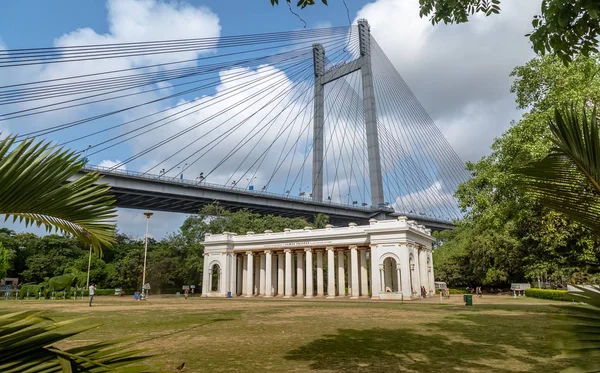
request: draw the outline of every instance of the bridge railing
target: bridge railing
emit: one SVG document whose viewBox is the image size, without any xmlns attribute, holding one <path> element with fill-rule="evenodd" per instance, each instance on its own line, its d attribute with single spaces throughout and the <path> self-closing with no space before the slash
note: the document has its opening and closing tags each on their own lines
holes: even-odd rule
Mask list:
<svg viewBox="0 0 600 373">
<path fill-rule="evenodd" d="M 199 181 L 182 178 L 171 177 L 163 175 L 152 174 L 120 169 L 116 169 L 112 168 L 93 165 L 86 165 L 83 171 L 96 172 L 104 174 L 121 175 L 149 180 L 160 180 L 160 182 L 168 183 L 178 185 L 188 185 L 194 187 L 200 187 L 208 189 L 212 189 L 222 191 L 233 191 L 244 194 L 257 196 L 258 195 L 270 196 L 304 202 L 316 203 L 331 206 L 336 206 L 347 209 L 349 208 L 364 211 L 378 211 L 370 206 L 357 206 L 329 201 L 314 201 L 308 197 L 304 198 L 299 196 L 294 196 L 287 194 L 281 194 L 269 192 L 261 190 L 251 190 L 235 186 L 224 186 L 220 184 L 209 183 L 205 181 Z"/>
</svg>

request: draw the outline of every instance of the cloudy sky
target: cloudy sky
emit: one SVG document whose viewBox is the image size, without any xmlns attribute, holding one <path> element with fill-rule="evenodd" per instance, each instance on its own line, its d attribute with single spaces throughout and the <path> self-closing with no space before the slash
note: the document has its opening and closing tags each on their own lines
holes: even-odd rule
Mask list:
<svg viewBox="0 0 600 373">
<path fill-rule="evenodd" d="M 477 16 L 465 25 L 433 25 L 418 16 L 418 0 L 379 0 L 372 2 L 347 0 L 349 13 L 340 1 L 331 1 L 328 7 L 318 5 L 299 12 L 309 28 L 348 25 L 349 19 L 354 23 L 360 18 L 368 19 L 374 37 L 462 160 L 476 160 L 488 153 L 492 140 L 507 129 L 511 121 L 520 117 L 509 90 L 511 83 L 510 73 L 513 68 L 534 57 L 525 34 L 530 31 L 531 18 L 539 9 L 540 1 L 503 1 L 501 15 L 488 18 Z M 200 38 L 294 30 L 303 28 L 303 23 L 284 6 L 272 8 L 268 0 L 248 2 L 208 1 L 115 0 L 88 2 L 70 0 L 57 3 L 32 1 L 4 2 L 0 7 L 0 49 L 8 49 L 131 42 L 171 39 Z M 170 61 L 168 55 L 151 56 L 39 67 L 39 66 L 0 71 L 0 80 L 4 85 L 98 71 L 115 70 Z M 65 121 L 71 117 L 86 114 L 83 106 L 67 113 L 57 113 L 52 116 L 32 117 L 26 121 L 0 121 L 0 130 L 22 133 Z M 145 217 L 138 210 L 120 210 L 118 225 L 120 231 L 136 236 L 144 235 Z M 153 235 L 160 238 L 177 229 L 185 215 L 158 212 L 152 219 Z M 91 162 L 110 166 L 127 155 L 115 149 L 114 156 L 100 155 Z M 209 50 L 178 55 L 178 59 L 193 59 L 215 52 Z M 141 163 L 126 166 L 130 169 L 146 168 L 155 164 L 152 158 L 146 158 Z M 130 142 L 128 151 L 133 152 L 143 148 L 147 143 Z M 270 70 L 266 68 L 248 73 L 263 78 Z M 163 102 L 151 108 L 156 110 L 169 109 Z M 127 114 L 123 119 L 133 118 L 142 111 Z M 5 224 L 15 230 L 24 230 L 19 225 Z M 61 141 L 69 140 L 58 135 L 52 140 Z M 155 153 L 157 159 L 167 154 L 165 149 L 165 154 Z M 113 109 L 109 104 L 99 110 Z M 191 122 L 178 124 L 185 127 Z M 224 81 L 220 89 L 227 88 Z"/>
</svg>

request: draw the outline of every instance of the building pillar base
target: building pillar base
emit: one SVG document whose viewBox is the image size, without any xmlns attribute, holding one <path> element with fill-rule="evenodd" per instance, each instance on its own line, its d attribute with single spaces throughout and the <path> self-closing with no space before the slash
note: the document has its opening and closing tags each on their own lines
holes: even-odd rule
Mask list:
<svg viewBox="0 0 600 373">
<path fill-rule="evenodd" d="M 285 295 L 281 298 L 286 299 L 288 299 L 292 297 L 293 296 L 287 295 Z"/>
<path fill-rule="evenodd" d="M 312 295 L 308 295 L 303 297 L 306 299 L 310 299 L 314 297 Z"/>
</svg>

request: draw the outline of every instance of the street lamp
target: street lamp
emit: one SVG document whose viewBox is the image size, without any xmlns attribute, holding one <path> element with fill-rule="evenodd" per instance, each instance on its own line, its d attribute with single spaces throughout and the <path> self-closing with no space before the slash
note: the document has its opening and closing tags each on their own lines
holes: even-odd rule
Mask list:
<svg viewBox="0 0 600 373">
<path fill-rule="evenodd" d="M 150 217 L 154 214 L 151 212 L 144 212 L 145 217 L 146 215 L 147 221 L 146 231 L 145 240 L 145 247 L 144 256 L 143 273 L 142 290 L 141 294 L 143 295 L 144 294 L 145 286 L 146 267 L 147 259 L 148 236 L 149 222 Z M 144 295 L 144 300 L 146 298 Z"/>
<path fill-rule="evenodd" d="M 87 280 L 86 289 L 89 289 L 90 271 L 91 265 L 92 249 L 92 245 L 90 245 L 89 250 L 88 268 L 87 275 Z"/>
</svg>

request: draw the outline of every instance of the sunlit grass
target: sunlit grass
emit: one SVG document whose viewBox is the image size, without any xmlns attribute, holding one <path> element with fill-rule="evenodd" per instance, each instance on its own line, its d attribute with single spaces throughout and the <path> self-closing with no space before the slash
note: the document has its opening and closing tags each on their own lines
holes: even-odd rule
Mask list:
<svg viewBox="0 0 600 373">
<path fill-rule="evenodd" d="M 573 364 L 554 349 L 555 332 L 551 327 L 558 322 L 551 315 L 564 312 L 565 305 L 555 307 L 544 304 L 528 304 L 508 298 L 498 304 L 476 305 L 468 308 L 461 305 L 444 305 L 420 303 L 346 302 L 259 300 L 210 300 L 197 298 L 186 300 L 174 297 L 152 298 L 145 303 L 99 296 L 94 307 L 88 308 L 85 301 L 0 301 L 0 313 L 22 309 L 44 309 L 47 315 L 58 320 L 87 316 L 90 323 L 103 323 L 102 327 L 84 333 L 71 339 L 68 344 L 76 344 L 130 337 L 137 341 L 140 348 L 150 348 L 158 355 L 149 360 L 148 364 L 169 372 L 185 362 L 184 372 L 221 372 L 232 371 L 255 372 L 300 372 L 312 370 L 334 372 L 448 372 L 457 371 L 480 372 L 556 372 Z"/>
</svg>

